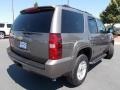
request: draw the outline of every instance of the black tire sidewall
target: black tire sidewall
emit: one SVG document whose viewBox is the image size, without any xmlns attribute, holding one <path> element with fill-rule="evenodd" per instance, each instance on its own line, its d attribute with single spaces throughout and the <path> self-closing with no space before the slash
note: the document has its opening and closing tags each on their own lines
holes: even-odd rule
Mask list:
<svg viewBox="0 0 120 90">
<path fill-rule="evenodd" d="M 71 73 L 71 77 L 70 75 L 71 79 L 70 82 L 73 86 L 77 86 L 82 84 L 85 79 L 87 75 L 89 63 L 88 65 L 88 59 L 86 55 L 82 54 L 78 57 L 77 58 L 77 59 L 73 69 Z M 83 79 L 81 80 L 79 80 L 77 76 L 77 72 L 79 65 L 82 61 L 85 61 L 87 64 L 87 68 L 86 73 Z"/>
<path fill-rule="evenodd" d="M 4 36 L 3 38 L 0 38 L 0 39 L 4 39 L 5 37 L 5 35 L 3 32 L 0 32 L 0 35 L 2 33 Z"/>
<path fill-rule="evenodd" d="M 104 58 L 107 59 L 111 59 L 113 57 L 114 51 L 114 45 L 112 44 L 110 44 L 109 48 L 106 54 L 108 55 Z"/>
</svg>

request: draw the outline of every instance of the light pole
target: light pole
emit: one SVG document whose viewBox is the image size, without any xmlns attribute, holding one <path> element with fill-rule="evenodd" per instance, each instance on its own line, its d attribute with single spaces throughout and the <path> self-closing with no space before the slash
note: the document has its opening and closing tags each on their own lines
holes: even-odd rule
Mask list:
<svg viewBox="0 0 120 90">
<path fill-rule="evenodd" d="M 69 0 L 67 0 L 67 5 L 69 5 Z"/>
<path fill-rule="evenodd" d="M 12 11 L 13 21 L 14 23 L 14 1 L 12 0 Z"/>
</svg>

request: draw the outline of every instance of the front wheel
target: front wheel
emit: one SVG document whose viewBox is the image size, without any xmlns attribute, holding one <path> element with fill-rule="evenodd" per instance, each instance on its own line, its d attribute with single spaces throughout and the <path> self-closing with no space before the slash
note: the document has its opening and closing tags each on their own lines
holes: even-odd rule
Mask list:
<svg viewBox="0 0 120 90">
<path fill-rule="evenodd" d="M 108 51 L 106 52 L 107 56 L 106 55 L 105 59 L 111 59 L 113 57 L 114 51 L 114 45 L 112 43 L 109 47 Z"/>
<path fill-rule="evenodd" d="M 88 70 L 88 59 L 86 55 L 82 54 L 77 58 L 77 60 L 73 69 L 69 74 L 67 78 L 68 82 L 74 86 L 78 86 L 82 84 L 86 77 Z"/>
<path fill-rule="evenodd" d="M 4 39 L 5 38 L 5 34 L 2 32 L 0 32 L 0 39 Z"/>
</svg>

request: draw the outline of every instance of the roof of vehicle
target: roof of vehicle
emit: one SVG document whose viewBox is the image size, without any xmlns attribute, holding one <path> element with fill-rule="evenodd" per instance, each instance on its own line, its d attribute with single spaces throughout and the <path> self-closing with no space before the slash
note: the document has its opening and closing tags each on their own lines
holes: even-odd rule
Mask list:
<svg viewBox="0 0 120 90">
<path fill-rule="evenodd" d="M 45 6 L 33 7 L 22 10 L 21 12 L 24 12 L 26 10 L 38 8 L 39 9 L 53 9 L 57 7 L 59 7 L 64 8 L 62 7 L 67 8 L 77 10 L 87 14 L 91 16 L 93 16 L 93 15 L 85 11 L 80 10 L 72 7 L 68 5 L 55 5 L 51 6 Z"/>
<path fill-rule="evenodd" d="M 4 22 L 0 22 L 0 24 L 10 24 L 12 23 Z"/>
</svg>

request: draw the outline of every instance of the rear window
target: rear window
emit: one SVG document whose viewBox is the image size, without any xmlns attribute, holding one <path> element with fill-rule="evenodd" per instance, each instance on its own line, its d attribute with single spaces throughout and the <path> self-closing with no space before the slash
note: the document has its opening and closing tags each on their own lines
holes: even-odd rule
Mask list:
<svg viewBox="0 0 120 90">
<path fill-rule="evenodd" d="M 7 28 L 11 28 L 11 24 L 7 24 Z"/>
<path fill-rule="evenodd" d="M 29 13 L 31 14 L 28 13 L 19 15 L 17 19 L 15 21 L 13 25 L 12 30 L 17 31 L 21 31 L 36 32 L 49 33 L 50 32 L 50 28 L 53 15 L 54 11 L 54 10 L 50 11 L 45 11 L 34 13 Z"/>
<path fill-rule="evenodd" d="M 0 27 L 2 28 L 6 25 L 5 24 L 0 23 Z"/>
<path fill-rule="evenodd" d="M 64 10 L 62 12 L 62 32 L 65 33 L 83 33 L 84 31 L 84 19 L 82 14 L 75 12 Z"/>
</svg>

